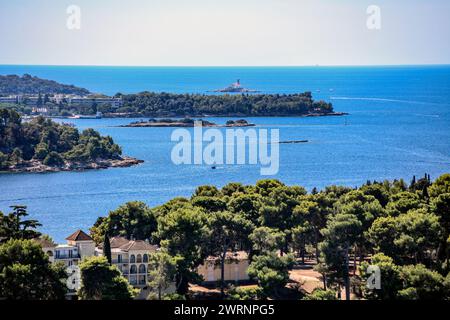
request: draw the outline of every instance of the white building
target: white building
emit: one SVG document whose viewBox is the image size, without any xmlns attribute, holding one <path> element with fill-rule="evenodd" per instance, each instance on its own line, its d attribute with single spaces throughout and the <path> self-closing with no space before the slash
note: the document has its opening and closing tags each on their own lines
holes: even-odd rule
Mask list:
<svg viewBox="0 0 450 320">
<path fill-rule="evenodd" d="M 128 280 L 130 284 L 136 287 L 141 288 L 146 286 L 149 280 L 148 278 L 149 266 L 149 258 L 151 254 L 157 251 L 157 246 L 152 245 L 145 241 L 139 240 L 129 240 L 123 237 L 114 237 L 110 239 L 112 264 L 117 266 L 122 273 Z M 96 255 L 103 256 L 103 248 L 96 248 Z"/>
<path fill-rule="evenodd" d="M 43 239 L 35 239 L 42 247 L 44 252 L 46 252 L 51 262 L 62 262 L 67 266 L 78 265 L 83 258 L 95 255 L 95 244 L 92 238 L 81 230 L 77 230 L 77 231 L 66 238 L 67 242 L 66 244 L 55 244 L 49 240 Z"/>
<path fill-rule="evenodd" d="M 248 268 L 250 263 L 248 255 L 245 251 L 238 251 L 236 252 L 227 252 L 225 260 L 224 273 L 224 281 L 231 282 L 244 282 L 250 280 L 248 273 Z M 197 268 L 197 273 L 202 276 L 204 280 L 204 284 L 213 284 L 221 279 L 221 268 L 220 261 L 219 257 L 211 256 L 206 259 L 204 263 Z"/>
</svg>

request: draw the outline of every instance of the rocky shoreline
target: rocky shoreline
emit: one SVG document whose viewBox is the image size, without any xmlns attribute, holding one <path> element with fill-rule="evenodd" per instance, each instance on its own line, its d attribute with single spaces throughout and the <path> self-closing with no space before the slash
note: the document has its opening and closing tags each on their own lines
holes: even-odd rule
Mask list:
<svg viewBox="0 0 450 320">
<path fill-rule="evenodd" d="M 240 113 L 220 114 L 196 114 L 188 115 L 188 117 L 193 118 L 208 118 L 212 117 L 217 118 L 222 118 L 231 117 L 236 118 L 243 117 L 241 118 L 248 117 L 260 118 L 267 117 L 311 117 L 334 116 L 342 116 L 349 115 L 349 113 L 343 112 L 329 112 L 327 113 L 317 113 L 295 114 L 278 114 L 256 115 L 252 115 Z M 180 115 L 172 114 L 152 114 L 144 115 L 141 113 L 105 113 L 102 118 L 143 118 L 154 117 L 158 118 L 171 117 L 180 117 Z"/>
<path fill-rule="evenodd" d="M 174 120 L 170 119 L 162 120 L 153 120 L 148 121 L 143 121 L 133 122 L 129 124 L 117 126 L 120 127 L 133 127 L 137 128 L 148 127 L 195 127 L 195 121 L 190 119 L 188 120 Z M 251 127 L 256 125 L 249 123 L 244 119 L 234 121 L 230 120 L 224 125 L 220 125 L 215 123 L 200 119 L 199 122 L 202 122 L 202 127 Z"/>
<path fill-rule="evenodd" d="M 37 160 L 24 161 L 21 164 L 9 167 L 7 170 L 3 170 L 3 172 L 12 173 L 46 173 L 50 172 L 73 171 L 95 170 L 102 169 L 124 167 L 128 167 L 140 164 L 145 161 L 130 157 L 123 157 L 119 159 L 99 159 L 95 161 L 87 162 L 70 162 L 66 161 L 64 165 L 58 166 L 51 166 L 45 165 L 41 162 Z"/>
</svg>

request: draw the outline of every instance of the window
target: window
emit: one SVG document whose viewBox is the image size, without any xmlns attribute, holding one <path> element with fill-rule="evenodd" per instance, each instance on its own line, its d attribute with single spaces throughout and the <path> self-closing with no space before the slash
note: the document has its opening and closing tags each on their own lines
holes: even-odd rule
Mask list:
<svg viewBox="0 0 450 320">
<path fill-rule="evenodd" d="M 132 265 L 130 269 L 130 274 L 136 274 L 137 273 L 137 269 L 136 265 Z"/>
<path fill-rule="evenodd" d="M 146 272 L 146 268 L 144 264 L 141 264 L 139 267 L 139 273 L 141 274 L 145 274 Z"/>
<path fill-rule="evenodd" d="M 122 255 L 119 254 L 118 257 L 118 263 L 121 263 L 122 261 Z"/>
<path fill-rule="evenodd" d="M 143 256 L 143 261 L 144 263 L 148 263 L 148 256 L 149 255 L 145 254 Z"/>
<path fill-rule="evenodd" d="M 142 263 L 142 256 L 143 255 L 139 254 L 137 256 L 136 262 L 138 263 Z"/>
<path fill-rule="evenodd" d="M 130 259 L 130 263 L 135 263 L 136 261 L 135 256 L 133 255 L 131 255 Z"/>
</svg>

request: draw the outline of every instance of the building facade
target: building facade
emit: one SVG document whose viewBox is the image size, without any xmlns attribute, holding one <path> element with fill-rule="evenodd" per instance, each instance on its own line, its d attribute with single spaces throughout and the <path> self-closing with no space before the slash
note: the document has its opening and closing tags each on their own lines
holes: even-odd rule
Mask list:
<svg viewBox="0 0 450 320">
<path fill-rule="evenodd" d="M 224 271 L 224 280 L 228 282 L 244 282 L 250 280 L 248 273 L 248 269 L 250 261 L 248 255 L 245 251 L 238 251 L 236 252 L 228 252 L 226 256 Z M 219 257 L 209 256 L 202 265 L 199 266 L 197 270 L 198 274 L 202 276 L 205 284 L 213 284 L 221 280 L 221 268 L 220 261 Z"/>
<path fill-rule="evenodd" d="M 149 272 L 149 262 L 151 254 L 157 251 L 157 247 L 141 240 L 129 240 L 123 237 L 114 237 L 110 239 L 112 264 L 117 266 L 122 273 L 128 280 L 130 284 L 136 287 L 141 288 L 146 286 L 149 280 L 148 274 Z M 96 250 L 96 256 L 104 256 L 103 248 L 99 247 Z"/>
</svg>

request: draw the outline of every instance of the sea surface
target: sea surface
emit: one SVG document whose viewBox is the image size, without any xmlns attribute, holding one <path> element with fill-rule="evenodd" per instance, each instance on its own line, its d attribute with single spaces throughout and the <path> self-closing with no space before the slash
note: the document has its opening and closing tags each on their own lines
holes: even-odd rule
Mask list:
<svg viewBox="0 0 450 320">
<path fill-rule="evenodd" d="M 303 144 L 280 144 L 280 170 L 274 177 L 288 184 L 322 188 L 331 184 L 358 186 L 370 179 L 378 180 L 400 178 L 409 181 L 413 175 L 422 176 L 426 171 L 433 178 L 450 171 L 450 66 L 330 67 L 253 67 L 249 68 L 129 67 L 0 66 L 0 74 L 29 74 L 87 88 L 92 91 L 112 95 L 118 92 L 129 93 L 148 91 L 183 93 L 202 93 L 224 87 L 238 79 L 248 88 L 270 93 L 290 93 L 311 91 L 315 99 L 323 99 L 332 102 L 336 111 L 349 112 L 349 116 L 306 118 L 291 117 L 257 118 L 246 118 L 260 129 L 280 129 L 280 140 L 310 140 Z M 124 154 L 145 160 L 144 164 L 133 167 L 94 171 L 41 174 L 0 174 L 0 210 L 7 213 L 11 204 L 26 204 L 32 217 L 44 224 L 41 230 L 60 242 L 79 227 L 87 231 L 99 216 L 103 216 L 127 201 L 142 200 L 154 207 L 176 196 L 190 196 L 198 185 L 212 184 L 220 187 L 230 182 L 253 184 L 261 178 L 259 165 L 223 165 L 214 170 L 208 165 L 174 165 L 171 160 L 171 152 L 175 142 L 171 141 L 172 128 L 120 128 L 115 126 L 128 123 L 136 119 L 102 119 L 98 120 L 63 120 L 73 123 L 81 129 L 92 127 L 104 134 L 111 135 L 123 148 Z M 230 118 L 210 118 L 212 122 L 223 123 Z"/>
</svg>

